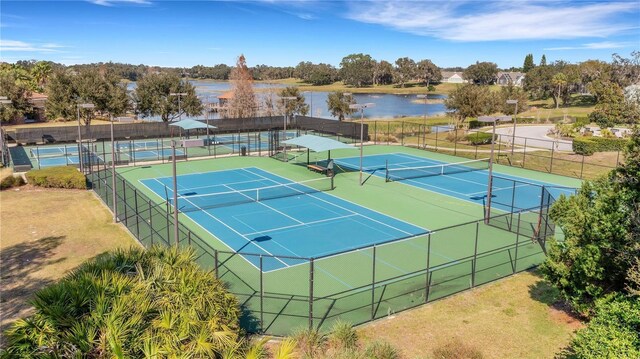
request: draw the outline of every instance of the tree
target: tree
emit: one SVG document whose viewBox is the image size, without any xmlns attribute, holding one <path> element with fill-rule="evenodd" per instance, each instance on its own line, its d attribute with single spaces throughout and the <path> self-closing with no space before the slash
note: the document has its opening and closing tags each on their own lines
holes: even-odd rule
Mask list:
<svg viewBox="0 0 640 359">
<path fill-rule="evenodd" d="M 628 280 L 640 255 L 640 187 L 637 182 L 640 177 L 640 132 L 636 129 L 626 150 L 626 162 L 620 168 L 597 180 L 584 182 L 577 195 L 569 197 L 560 197 L 551 209 L 550 215 L 554 222 L 560 226 L 565 234 L 564 241 L 551 240 L 547 259 L 540 269 L 544 275 L 560 292 L 576 311 L 586 315 L 591 314 L 596 300 L 612 293 L 625 291 L 629 286 Z"/>
<path fill-rule="evenodd" d="M 327 101 L 328 109 L 334 117 L 338 117 L 339 121 L 343 121 L 346 115 L 349 115 L 355 113 L 355 109 L 351 109 L 348 105 L 355 104 L 355 101 L 352 95 L 346 95 L 342 92 L 333 92 L 328 95 Z"/>
<path fill-rule="evenodd" d="M 426 88 L 428 88 L 431 82 L 437 82 L 441 81 L 442 77 L 441 72 L 439 67 L 434 64 L 431 60 L 426 59 L 421 61 L 417 63 L 417 76 L 420 80 L 424 82 Z"/>
<path fill-rule="evenodd" d="M 522 87 L 516 86 L 511 83 L 506 86 L 500 87 L 500 91 L 498 95 L 497 106 L 499 111 L 505 114 L 513 115 L 516 109 L 516 105 L 512 104 L 506 104 L 507 100 L 517 100 L 517 110 L 519 114 L 528 110 L 528 95 Z"/>
<path fill-rule="evenodd" d="M 345 85 L 349 86 L 360 87 L 371 85 L 373 82 L 375 62 L 370 55 L 360 53 L 358 54 L 351 54 L 343 58 L 340 64 L 340 68 L 339 73 Z"/>
<path fill-rule="evenodd" d="M 76 94 L 73 77 L 70 73 L 64 70 L 59 70 L 54 72 L 50 78 L 46 88 L 47 100 L 45 107 L 46 116 L 50 119 L 63 119 L 68 120 L 75 119 L 76 115 L 76 108 L 77 104 L 76 99 Z"/>
<path fill-rule="evenodd" d="M 567 86 L 568 82 L 568 78 L 567 77 L 564 73 L 556 73 L 552 78 L 551 82 L 554 88 L 554 98 L 556 98 L 555 102 L 556 104 L 556 108 L 558 108 L 559 104 L 558 100 L 562 95 Z"/>
<path fill-rule="evenodd" d="M 327 85 L 331 84 L 337 80 L 338 74 L 337 70 L 333 66 L 326 64 L 321 63 L 312 67 L 308 82 L 316 86 Z"/>
<path fill-rule="evenodd" d="M 230 76 L 232 96 L 228 103 L 228 116 L 232 118 L 245 118 L 254 116 L 257 111 L 257 103 L 255 94 L 253 88 L 253 78 L 246 64 L 245 56 L 241 54 L 237 59 L 236 66 L 232 71 Z"/>
<path fill-rule="evenodd" d="M 394 69 L 392 64 L 384 60 L 376 63 L 374 69 L 374 75 L 373 83 L 376 85 L 390 85 L 393 81 L 393 73 Z"/>
<path fill-rule="evenodd" d="M 4 122 L 8 122 L 21 117 L 33 110 L 33 107 L 29 101 L 29 97 L 31 93 L 25 83 L 18 80 L 16 72 L 13 68 L 2 66 L 0 69 L 0 94 L 6 97 L 12 103 L 8 104 L 0 104 L 0 121 Z"/>
<path fill-rule="evenodd" d="M 50 63 L 45 61 L 39 61 L 32 67 L 30 71 L 38 91 L 43 91 L 47 83 L 47 81 L 52 73 L 52 67 Z"/>
<path fill-rule="evenodd" d="M 495 63 L 487 62 L 476 62 L 476 64 L 469 66 L 463 73 L 463 77 L 467 80 L 475 84 L 482 85 L 487 85 L 491 84 L 495 82 L 498 71 L 497 65 Z"/>
<path fill-rule="evenodd" d="M 203 270 L 195 261 L 195 253 L 191 250 L 183 252 L 175 248 L 152 247 L 148 251 L 135 248 L 108 253 L 83 264 L 58 282 L 37 292 L 33 301 L 35 314 L 15 322 L 7 332 L 6 354 L 10 357 L 65 358 L 130 358 L 171 357 L 220 358 L 224 352 L 237 346 L 240 333 L 239 320 L 240 312 L 238 300 L 225 289 L 225 285 L 214 276 L 212 272 Z"/>
<path fill-rule="evenodd" d="M 134 97 L 137 107 L 137 112 L 144 117 L 159 116 L 163 122 L 168 123 L 177 119 L 186 114 L 188 116 L 196 116 L 202 113 L 202 104 L 196 95 L 194 86 L 188 82 L 182 82 L 179 76 L 175 74 L 163 73 L 152 73 L 144 76 L 138 82 Z M 169 95 L 172 93 L 186 93 L 187 95 L 181 96 Z"/>
<path fill-rule="evenodd" d="M 541 58 L 539 66 L 546 66 L 547 64 L 546 56 L 543 54 Z"/>
<path fill-rule="evenodd" d="M 459 124 L 463 122 L 468 118 L 483 115 L 487 115 L 495 112 L 495 100 L 490 90 L 486 87 L 470 84 L 458 86 L 458 87 L 450 93 L 448 98 L 444 102 L 446 108 L 453 111 L 454 116 Z"/>
<path fill-rule="evenodd" d="M 286 87 L 280 91 L 279 95 L 281 98 L 286 97 L 295 97 L 295 100 L 288 100 L 286 101 L 282 99 L 280 100 L 280 104 L 286 114 L 299 114 L 304 116 L 308 114 L 309 110 L 309 106 L 305 102 L 305 98 L 299 91 L 298 87 Z M 286 103 L 286 108 L 284 107 Z"/>
<path fill-rule="evenodd" d="M 640 300 L 620 295 L 612 295 L 596 301 L 593 317 L 586 328 L 580 329 L 576 334 L 564 356 L 570 358 L 598 359 L 603 358 L 640 358 Z"/>
<path fill-rule="evenodd" d="M 532 54 L 527 54 L 529 55 L 526 55 L 523 65 L 522 71 L 525 73 L 527 73 L 532 69 L 535 67 L 533 56 Z"/>
<path fill-rule="evenodd" d="M 624 88 L 631 85 L 640 83 L 640 51 L 633 51 L 630 58 L 625 58 L 617 54 L 613 54 L 613 60 L 611 65 L 612 69 L 612 81 L 616 82 L 620 87 Z"/>
<path fill-rule="evenodd" d="M 405 83 L 409 81 L 415 77 L 416 73 L 416 66 L 415 61 L 407 57 L 399 58 L 395 61 L 396 65 L 393 78 L 395 83 L 400 84 L 401 87 L 404 88 Z"/>
</svg>

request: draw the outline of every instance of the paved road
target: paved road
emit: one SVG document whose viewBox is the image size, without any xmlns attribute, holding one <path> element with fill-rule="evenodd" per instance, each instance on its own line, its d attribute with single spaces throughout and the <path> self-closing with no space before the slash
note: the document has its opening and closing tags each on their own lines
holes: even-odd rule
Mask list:
<svg viewBox="0 0 640 359">
<path fill-rule="evenodd" d="M 534 147 L 549 149 L 555 148 L 555 150 L 566 151 L 572 151 L 572 141 L 564 140 L 556 140 L 547 136 L 548 131 L 554 128 L 554 125 L 538 125 L 534 126 L 517 126 L 516 133 L 515 144 L 521 146 L 525 146 L 525 136 L 527 148 Z M 513 127 L 496 128 L 496 133 L 502 135 L 499 140 L 504 143 L 511 143 L 513 132 Z"/>
</svg>

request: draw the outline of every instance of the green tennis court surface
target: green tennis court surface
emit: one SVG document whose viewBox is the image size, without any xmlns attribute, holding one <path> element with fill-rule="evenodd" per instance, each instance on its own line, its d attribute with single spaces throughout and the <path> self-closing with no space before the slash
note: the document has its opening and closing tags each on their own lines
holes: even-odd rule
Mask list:
<svg viewBox="0 0 640 359">
<path fill-rule="evenodd" d="M 385 182 L 385 176 L 370 175 L 364 186 L 360 186 L 357 171 L 339 173 L 334 179 L 335 190 L 304 191 L 295 183 L 326 178 L 307 170 L 306 165 L 287 163 L 264 157 L 229 157 L 207 160 L 178 162 L 178 207 L 187 211 L 180 214 L 179 243 L 195 249 L 198 262 L 228 283 L 230 291 L 239 297 L 244 310 L 250 314 L 242 323 L 248 330 L 276 334 L 287 334 L 299 327 L 328 327 L 333 320 L 342 319 L 356 324 L 383 317 L 520 271 L 540 263 L 544 258 L 542 243 L 531 229 L 539 225 L 540 212 L 508 213 L 486 224 L 482 221 L 483 205 L 442 192 L 432 191 L 399 182 Z M 119 218 L 145 245 L 174 243 L 170 184 L 171 164 L 119 168 L 117 184 Z M 365 156 L 401 154 L 441 163 L 461 162 L 465 159 L 393 146 L 365 146 Z M 495 165 L 497 174 L 575 188 L 580 183 L 576 180 Z M 91 178 L 97 193 L 112 207 L 109 171 L 100 171 Z M 298 189 L 301 193 L 259 200 L 258 188 L 286 185 Z M 353 156 L 353 151 L 339 150 L 331 153 L 337 162 Z M 412 234 L 379 234 L 388 230 L 390 226 Z M 208 194 L 233 193 L 217 199 L 202 199 Z M 326 153 L 311 154 L 318 159 L 326 159 Z"/>
</svg>

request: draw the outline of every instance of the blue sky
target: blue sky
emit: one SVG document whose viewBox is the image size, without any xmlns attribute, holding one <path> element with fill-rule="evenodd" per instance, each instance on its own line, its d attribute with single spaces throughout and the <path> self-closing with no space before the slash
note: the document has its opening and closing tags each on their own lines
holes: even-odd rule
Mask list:
<svg viewBox="0 0 640 359">
<path fill-rule="evenodd" d="M 610 61 L 612 52 L 629 58 L 631 51 L 640 50 L 640 0 L 626 1 L 369 1 L 210 1 L 178 2 L 147 0 L 112 1 L 108 0 L 78 1 L 2 1 L 0 5 L 0 61 L 12 62 L 23 59 L 49 60 L 67 64 L 107 61 L 164 66 L 189 67 L 196 65 L 234 64 L 238 55 L 244 54 L 249 65 L 295 66 L 301 61 L 322 62 L 338 66 L 343 57 L 352 53 L 367 53 L 377 60 L 393 61 L 406 56 L 415 60 L 430 59 L 440 67 L 467 66 L 477 61 L 492 61 L 504 68 L 522 65 L 525 54 L 532 53 L 536 63 L 544 53 L 549 62 L 560 59 L 574 63 L 590 59 Z"/>
</svg>

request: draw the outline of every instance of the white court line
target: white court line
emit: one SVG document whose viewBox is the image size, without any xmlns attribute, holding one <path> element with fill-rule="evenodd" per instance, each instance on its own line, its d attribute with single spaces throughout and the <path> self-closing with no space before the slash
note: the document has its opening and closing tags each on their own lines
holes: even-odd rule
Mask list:
<svg viewBox="0 0 640 359">
<path fill-rule="evenodd" d="M 193 222 L 198 226 L 208 233 L 213 237 L 217 239 L 226 246 L 233 252 L 239 254 L 243 258 L 251 265 L 260 270 L 257 266 L 256 266 L 239 252 L 228 244 L 223 240 L 215 235 L 210 231 L 204 227 L 197 221 L 189 216 L 189 214 L 182 212 L 185 215 Z M 257 244 L 254 243 L 240 233 L 233 229 L 217 218 L 206 211 L 201 210 L 216 221 L 222 224 L 245 239 L 247 242 L 252 243 L 257 247 L 261 249 L 266 253 L 272 256 L 277 260 L 284 264 L 287 268 L 289 265 L 282 261 L 275 255 L 272 254 Z M 143 180 L 141 179 L 137 181 L 139 182 L 158 197 L 161 199 L 163 198 L 141 181 Z"/>
<path fill-rule="evenodd" d="M 308 222 L 302 222 L 299 224 L 286 226 L 260 231 L 258 231 L 244 234 L 247 236 L 250 236 L 272 232 L 288 229 L 316 224 L 326 222 L 343 219 L 359 215 L 356 212 L 351 214 L 337 217 L 328 218 L 320 220 Z"/>
<path fill-rule="evenodd" d="M 494 188 L 493 191 L 500 191 L 514 188 L 513 186 L 510 186 L 508 187 Z M 522 184 L 524 185 L 515 186 L 515 188 L 529 187 L 531 186 L 527 184 Z M 485 193 L 487 193 L 486 189 L 485 191 L 471 193 L 470 195 L 480 194 Z M 537 196 L 540 197 L 540 195 Z"/>
<path fill-rule="evenodd" d="M 318 197 L 313 194 L 306 194 L 309 196 L 318 200 L 336 207 L 348 212 L 354 213 L 373 222 L 375 222 L 387 227 L 391 228 L 399 232 L 404 233 L 408 235 L 414 235 L 414 234 L 400 229 L 379 221 L 363 215 L 353 211 L 353 210 L 345 208 L 337 204 Z M 398 220 L 392 217 L 388 216 L 376 211 L 366 208 L 369 210 L 394 219 L 399 222 L 403 222 L 408 224 L 414 227 L 422 228 L 404 221 Z M 264 171 L 276 177 L 289 181 L 285 178 L 271 173 L 267 171 Z M 340 199 L 350 203 L 356 206 L 361 207 L 361 206 L 349 201 L 340 198 Z M 324 194 L 336 198 L 338 198 L 330 194 L 326 193 Z M 255 173 L 254 174 L 264 177 L 265 176 Z"/>
</svg>

